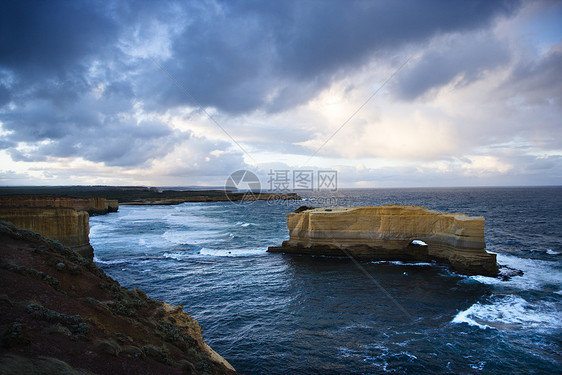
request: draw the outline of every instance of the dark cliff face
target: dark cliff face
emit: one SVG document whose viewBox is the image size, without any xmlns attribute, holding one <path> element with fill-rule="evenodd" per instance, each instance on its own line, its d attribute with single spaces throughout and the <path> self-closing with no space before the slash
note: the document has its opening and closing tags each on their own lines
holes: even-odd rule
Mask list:
<svg viewBox="0 0 562 375">
<path fill-rule="evenodd" d="M 58 243 L 44 238 L 34 232 L 18 229 L 5 222 L 0 223 L 0 374 L 37 373 L 156 374 L 234 374 L 232 367 L 204 343 L 198 323 L 183 311 L 181 306 L 171 306 L 148 297 L 138 289 L 128 290 L 109 277 L 93 263 Z"/>
</svg>

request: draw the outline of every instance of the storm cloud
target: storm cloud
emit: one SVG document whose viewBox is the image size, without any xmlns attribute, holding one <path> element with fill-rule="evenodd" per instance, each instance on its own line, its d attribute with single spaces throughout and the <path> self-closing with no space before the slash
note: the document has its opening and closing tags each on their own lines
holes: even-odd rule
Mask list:
<svg viewBox="0 0 562 375">
<path fill-rule="evenodd" d="M 335 84 L 351 76 L 361 76 L 368 67 L 398 67 L 408 56 L 413 58 L 388 88 L 395 99 L 406 103 L 431 99 L 442 87 L 463 88 L 479 81 L 491 72 L 512 67 L 516 58 L 510 46 L 493 31 L 499 22 L 515 17 L 529 3 L 514 1 L 399 1 L 146 1 L 140 0 L 97 2 L 83 1 L 25 1 L 0 2 L 0 148 L 15 161 L 28 162 L 77 158 L 111 167 L 148 167 L 172 154 L 189 142 L 201 143 L 202 147 L 193 147 L 202 154 L 188 156 L 198 160 L 217 160 L 215 144 L 233 158 L 232 168 L 245 166 L 240 150 L 230 142 L 216 141 L 218 131 L 212 121 L 226 123 L 229 132 L 244 139 L 250 150 L 268 149 L 307 154 L 306 142 L 326 136 L 309 116 L 291 117 Z M 524 100 L 528 103 L 555 100 L 551 105 L 560 106 L 560 85 L 553 88 L 549 81 L 556 75 L 560 76 L 560 49 L 554 49 L 539 60 L 519 61 L 510 73 L 510 79 L 496 90 L 499 97 L 512 89 L 527 93 Z M 305 118 L 305 126 L 289 125 Z M 210 129 L 201 130 L 205 119 Z M 361 81 L 348 87 L 361 86 Z"/>
<path fill-rule="evenodd" d="M 268 111 L 286 110 L 307 101 L 338 77 L 360 67 L 370 58 L 376 55 L 384 55 L 409 45 L 429 40 L 432 36 L 466 31 L 485 26 L 497 17 L 511 13 L 516 7 L 516 2 L 420 2 L 416 1 L 396 2 L 335 1 L 277 2 L 250 1 L 246 2 L 224 2 L 203 10 L 186 7 L 186 27 L 171 41 L 171 55 L 161 63 L 179 80 L 202 105 L 216 107 L 227 112 L 238 113 L 260 109 Z M 184 94 L 165 81 L 142 84 L 158 95 L 154 98 L 163 106 L 191 104 Z"/>
</svg>

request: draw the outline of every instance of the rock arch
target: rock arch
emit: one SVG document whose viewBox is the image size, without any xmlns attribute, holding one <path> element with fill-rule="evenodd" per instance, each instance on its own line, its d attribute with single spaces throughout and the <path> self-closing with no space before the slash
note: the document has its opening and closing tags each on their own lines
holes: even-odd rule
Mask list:
<svg viewBox="0 0 562 375">
<path fill-rule="evenodd" d="M 468 274 L 497 275 L 496 255 L 485 252 L 484 217 L 470 217 L 464 214 L 452 213 L 443 213 L 429 210 L 424 207 L 399 205 L 388 205 L 384 206 L 309 208 L 286 215 L 290 238 L 279 247 L 271 247 L 268 251 L 277 252 L 331 255 L 341 256 L 343 248 L 356 258 L 380 260 L 434 260 L 448 263 L 457 271 Z M 411 243 L 416 239 L 424 242 L 428 246 L 418 246 Z"/>
</svg>

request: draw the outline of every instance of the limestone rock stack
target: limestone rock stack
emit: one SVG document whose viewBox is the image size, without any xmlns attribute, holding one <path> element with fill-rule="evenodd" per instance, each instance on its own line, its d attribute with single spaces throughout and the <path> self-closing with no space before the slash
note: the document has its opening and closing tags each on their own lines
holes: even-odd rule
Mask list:
<svg viewBox="0 0 562 375">
<path fill-rule="evenodd" d="M 268 251 L 279 252 L 332 255 L 343 256 L 346 250 L 350 255 L 360 258 L 379 260 L 434 260 L 449 263 L 457 271 L 468 274 L 497 275 L 496 255 L 485 252 L 484 217 L 470 217 L 464 214 L 435 212 L 419 206 L 387 205 L 385 206 L 319 208 L 299 210 L 287 215 L 287 222 L 290 238 L 280 247 L 272 247 Z M 418 243 L 426 244 L 421 247 Z"/>
</svg>

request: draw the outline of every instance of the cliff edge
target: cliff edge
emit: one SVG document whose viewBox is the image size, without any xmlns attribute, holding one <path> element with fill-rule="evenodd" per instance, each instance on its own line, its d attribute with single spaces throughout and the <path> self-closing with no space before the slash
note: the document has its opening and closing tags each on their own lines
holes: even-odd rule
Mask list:
<svg viewBox="0 0 562 375">
<path fill-rule="evenodd" d="M 86 198 L 41 194 L 14 194 L 12 195 L 0 195 L 0 219 L 8 221 L 17 227 L 32 230 L 46 237 L 58 241 L 87 258 L 93 259 L 93 249 L 89 242 L 89 215 L 107 214 L 118 210 L 118 201 L 96 197 Z"/>
<path fill-rule="evenodd" d="M 43 194 L 9 194 L 5 195 L 0 195 L 0 207 L 30 207 L 53 208 L 72 208 L 78 211 L 85 211 L 90 215 L 102 215 L 111 212 L 117 212 L 119 205 L 117 200 L 107 199 L 100 197 L 75 197 L 63 195 Z"/>
<path fill-rule="evenodd" d="M 0 221 L 0 374 L 45 373 L 94 374 L 236 374 L 231 365 L 204 343 L 199 324 L 183 311 L 182 306 L 173 306 L 154 300 L 138 289 L 128 290 L 108 276 L 91 261 L 79 256 L 68 248 L 28 230 L 18 229 L 8 223 Z"/>
<path fill-rule="evenodd" d="M 65 246 L 70 248 L 86 258 L 93 259 L 93 249 L 89 241 L 89 214 L 85 211 L 77 211 L 72 208 L 52 208 L 30 207 L 0 207 L 0 219 L 5 220 L 17 227 L 34 231 L 48 238 L 58 241 Z"/>
<path fill-rule="evenodd" d="M 340 256 L 345 255 L 344 249 L 351 255 L 358 258 L 378 260 L 434 260 L 450 264 L 456 271 L 466 274 L 477 274 L 491 276 L 497 276 L 498 270 L 495 254 L 485 252 L 484 217 L 470 217 L 464 214 L 430 211 L 424 207 L 400 205 L 388 205 L 384 206 L 311 208 L 304 207 L 286 215 L 290 239 L 283 242 L 282 247 L 270 247 L 267 251 L 276 252 L 331 255 Z"/>
</svg>

